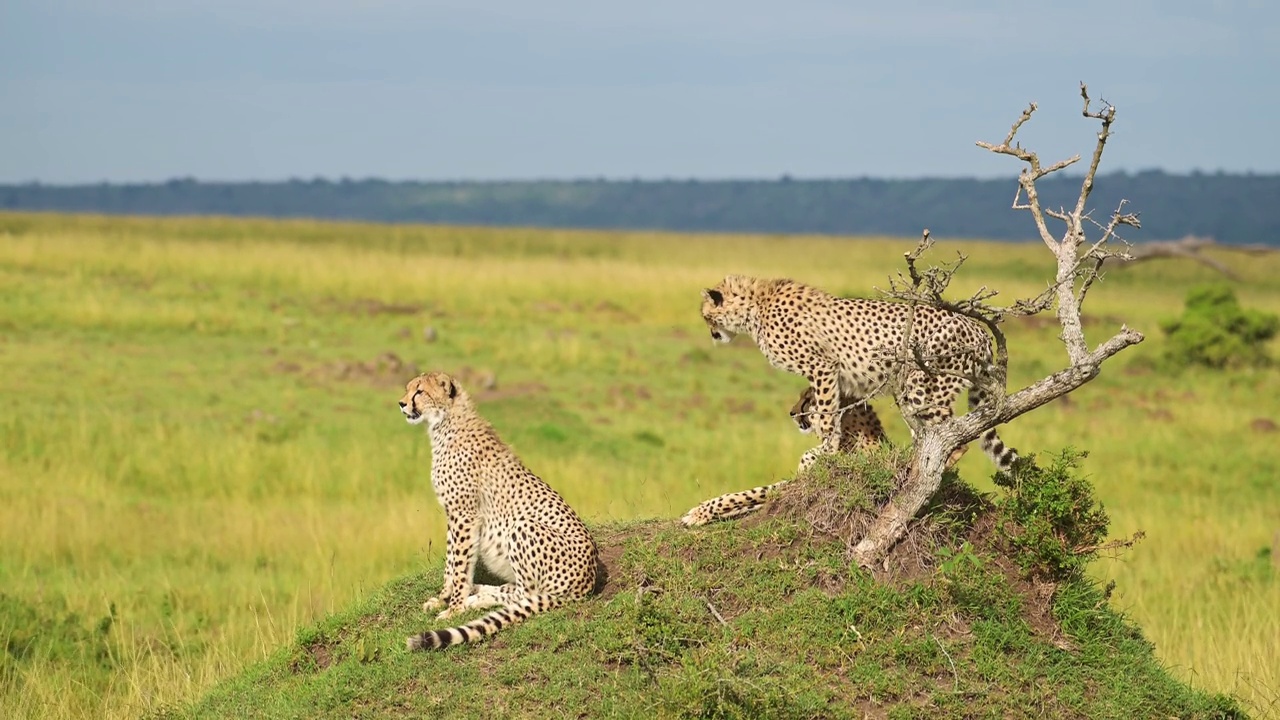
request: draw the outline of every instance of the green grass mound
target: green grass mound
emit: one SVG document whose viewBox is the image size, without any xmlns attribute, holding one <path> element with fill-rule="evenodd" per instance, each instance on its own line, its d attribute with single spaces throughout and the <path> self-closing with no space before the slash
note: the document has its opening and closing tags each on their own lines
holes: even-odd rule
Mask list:
<svg viewBox="0 0 1280 720">
<path fill-rule="evenodd" d="M 852 456 L 826 461 L 784 488 L 763 512 L 743 521 L 690 531 L 666 520 L 595 528 L 609 576 L 598 596 L 510 629 L 481 644 L 434 653 L 408 653 L 404 636 L 440 625 L 419 606 L 439 589 L 439 571 L 398 579 L 359 606 L 299 633 L 295 642 L 171 717 L 210 718 L 308 717 L 407 717 L 976 718 L 980 717 L 1243 718 L 1232 698 L 1202 694 L 1175 680 L 1162 668 L 1139 630 L 1107 605 L 1107 594 L 1054 552 L 1087 557 L 1105 517 L 1071 480 L 1072 456 L 1066 453 L 1047 470 L 1021 470 L 1000 498 L 982 496 L 952 475 L 925 518 L 872 574 L 849 565 L 850 546 L 903 476 L 904 455 L 890 450 L 870 457 Z M 1057 511 L 1031 530 L 1019 526 L 1018 512 Z"/>
</svg>

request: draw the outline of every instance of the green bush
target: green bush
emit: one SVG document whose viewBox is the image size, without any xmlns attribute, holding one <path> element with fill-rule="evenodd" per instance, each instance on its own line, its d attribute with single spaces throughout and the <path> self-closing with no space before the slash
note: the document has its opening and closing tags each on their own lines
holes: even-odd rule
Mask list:
<svg viewBox="0 0 1280 720">
<path fill-rule="evenodd" d="M 1195 287 L 1188 292 L 1182 317 L 1164 322 L 1161 326 L 1169 339 L 1164 358 L 1170 365 L 1180 367 L 1199 365 L 1218 369 L 1251 366 L 1263 366 L 1270 363 L 1265 344 L 1280 331 L 1280 316 L 1242 308 L 1232 289 L 1223 283 Z"/>
<path fill-rule="evenodd" d="M 1068 448 L 1055 457 L 1048 468 L 1040 468 L 1032 457 L 1018 459 L 1011 475 L 996 475 L 996 482 L 1008 491 L 996 501 L 999 531 L 1022 570 L 1032 576 L 1055 581 L 1079 580 L 1108 532 L 1109 518 L 1096 498 L 1091 482 L 1077 474 L 1079 462 L 1087 454 Z"/>
</svg>

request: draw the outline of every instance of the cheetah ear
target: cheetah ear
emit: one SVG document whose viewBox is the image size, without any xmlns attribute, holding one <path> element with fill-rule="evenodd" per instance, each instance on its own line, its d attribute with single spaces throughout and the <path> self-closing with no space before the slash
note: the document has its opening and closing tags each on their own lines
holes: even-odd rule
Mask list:
<svg viewBox="0 0 1280 720">
<path fill-rule="evenodd" d="M 451 377 L 448 381 L 448 395 L 450 399 L 455 399 L 458 393 L 458 389 L 455 381 Z"/>
<path fill-rule="evenodd" d="M 703 291 L 704 298 L 709 299 L 714 305 L 719 306 L 723 304 L 723 295 L 720 291 L 713 289 L 707 289 Z"/>
</svg>

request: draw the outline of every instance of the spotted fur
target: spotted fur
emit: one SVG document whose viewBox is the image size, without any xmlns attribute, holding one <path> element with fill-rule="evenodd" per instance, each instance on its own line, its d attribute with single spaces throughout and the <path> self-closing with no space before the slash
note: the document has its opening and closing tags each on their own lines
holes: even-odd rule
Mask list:
<svg viewBox="0 0 1280 720">
<path fill-rule="evenodd" d="M 769 493 L 785 484 L 785 480 L 779 482 L 723 495 L 701 503 L 684 515 L 681 522 L 687 526 L 695 526 L 744 516 L 760 508 L 767 500 Z M 841 406 L 847 408 L 841 418 L 842 432 L 839 451 L 843 453 L 855 452 L 873 448 L 888 440 L 883 425 L 869 403 L 844 399 Z M 811 386 L 806 386 L 790 411 L 790 415 L 800 432 L 808 434 L 813 431 L 814 392 Z"/>
<path fill-rule="evenodd" d="M 844 450 L 849 411 L 854 412 L 855 447 L 884 432 L 867 400 L 881 394 L 892 394 L 902 411 L 929 425 L 950 418 L 955 397 L 967 387 L 971 409 L 987 402 L 985 394 L 970 381 L 991 371 L 991 340 L 985 329 L 972 319 L 929 306 L 911 306 L 888 301 L 839 298 L 793 280 L 728 276 L 714 288 L 704 290 L 701 311 L 714 342 L 728 343 L 735 334 L 749 334 L 773 366 L 805 377 L 810 383 L 812 408 L 806 416 L 821 444 L 803 454 L 798 469 L 807 469 L 819 455 Z M 716 498 L 694 508 L 681 519 L 688 526 L 744 515 L 758 507 L 774 484 Z M 981 437 L 981 446 L 1001 472 L 1008 472 L 1017 456 L 1015 449 L 1004 445 L 993 428 Z M 913 368 L 900 372 L 894 365 L 904 346 L 904 335 L 910 318 L 911 346 L 919 349 L 932 371 Z M 793 418 L 805 429 L 793 409 Z"/>
<path fill-rule="evenodd" d="M 873 448 L 888 440 L 883 425 L 872 407 L 864 400 L 858 400 L 842 397 L 839 406 L 845 409 L 841 417 L 841 431 L 839 452 L 846 453 Z M 814 392 L 812 386 L 806 386 L 797 401 L 790 410 L 790 415 L 800 432 L 808 434 L 814 430 L 813 419 L 815 415 Z"/>
<path fill-rule="evenodd" d="M 485 616 L 460 626 L 424 632 L 406 639 L 409 650 L 431 649 L 480 640 L 508 626 L 592 593 L 597 577 L 597 548 L 585 525 L 557 492 L 529 470 L 477 412 L 469 396 L 453 377 L 435 371 L 410 380 L 399 406 L 409 424 L 427 423 L 432 452 L 431 482 L 447 520 L 444 581 L 440 596 L 424 602 L 426 612 L 444 608 L 436 617 L 441 620 L 468 609 L 498 607 Z M 498 586 L 473 584 L 477 560 L 481 560 L 489 572 L 507 582 Z"/>
</svg>

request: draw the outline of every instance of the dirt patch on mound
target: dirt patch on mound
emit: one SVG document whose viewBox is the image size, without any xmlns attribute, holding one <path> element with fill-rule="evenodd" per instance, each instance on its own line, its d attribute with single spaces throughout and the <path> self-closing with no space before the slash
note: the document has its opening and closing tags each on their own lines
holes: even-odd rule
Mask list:
<svg viewBox="0 0 1280 720">
<path fill-rule="evenodd" d="M 623 591 L 636 589 L 630 587 L 626 587 L 615 579 L 622 577 L 620 565 L 625 545 L 633 539 L 651 540 L 663 529 L 670 526 L 668 522 L 654 521 L 628 526 L 621 530 L 596 532 L 598 551 L 597 580 L 595 591 L 602 600 L 608 600 Z"/>
<path fill-rule="evenodd" d="M 333 647 L 331 643 L 318 639 L 303 645 L 302 654 L 296 655 L 289 665 L 290 670 L 296 674 L 322 671 L 328 668 L 333 662 Z"/>
</svg>

